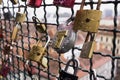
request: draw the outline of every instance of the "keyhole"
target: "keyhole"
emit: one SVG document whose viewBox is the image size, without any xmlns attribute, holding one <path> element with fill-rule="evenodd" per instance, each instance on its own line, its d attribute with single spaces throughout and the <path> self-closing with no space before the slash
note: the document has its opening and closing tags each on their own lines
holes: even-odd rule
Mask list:
<svg viewBox="0 0 120 80">
<path fill-rule="evenodd" d="M 41 53 L 37 53 L 37 56 L 41 55 L 39 54 Z"/>
<path fill-rule="evenodd" d="M 88 18 L 87 17 L 86 22 L 90 22 L 90 19 Z"/>
</svg>

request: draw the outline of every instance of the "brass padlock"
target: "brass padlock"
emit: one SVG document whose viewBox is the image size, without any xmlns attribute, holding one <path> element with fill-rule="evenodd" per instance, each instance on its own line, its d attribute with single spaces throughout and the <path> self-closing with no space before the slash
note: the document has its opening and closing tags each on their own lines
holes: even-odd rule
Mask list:
<svg viewBox="0 0 120 80">
<path fill-rule="evenodd" d="M 45 24 L 42 24 L 39 19 L 35 16 L 32 17 L 32 18 L 37 31 L 41 33 L 46 33 L 46 28 Z"/>
<path fill-rule="evenodd" d="M 44 47 L 42 46 L 42 42 L 39 40 L 36 45 L 34 45 L 30 51 L 30 54 L 28 55 L 28 59 L 39 63 L 44 67 L 47 67 L 46 64 L 43 63 L 45 59 L 45 63 L 46 62 L 48 61 L 44 58 L 42 57 L 44 57 L 46 48 L 50 40 L 50 39 L 49 35 L 46 43 Z"/>
<path fill-rule="evenodd" d="M 10 0 L 13 4 L 17 4 L 18 2 L 18 0 Z"/>
<path fill-rule="evenodd" d="M 88 59 L 92 57 L 93 56 L 93 52 L 95 47 L 96 41 L 92 39 L 91 41 L 88 41 L 89 35 L 89 33 L 86 38 L 85 43 L 83 45 L 80 56 L 81 58 L 85 58 Z"/>
<path fill-rule="evenodd" d="M 16 41 L 18 32 L 20 28 L 21 27 L 17 24 L 14 28 L 12 33 L 12 37 L 11 38 L 13 42 Z"/>
<path fill-rule="evenodd" d="M 25 9 L 24 10 L 23 14 L 20 9 L 20 8 L 25 7 L 21 5 L 21 6 L 18 7 L 18 12 L 16 14 L 16 20 L 15 18 L 16 22 L 21 23 L 23 23 L 24 22 L 26 18 Z"/>
<path fill-rule="evenodd" d="M 59 53 L 64 53 L 70 50 L 74 45 L 76 39 L 76 35 L 72 29 L 73 25 L 73 21 L 71 21 L 75 19 L 71 18 L 67 20 L 64 24 L 60 24 L 58 28 L 58 32 L 56 34 L 54 42 L 53 40 L 54 45 L 53 45 L 55 50 Z"/>
<path fill-rule="evenodd" d="M 103 12 L 99 10 L 101 2 L 101 0 L 98 0 L 98 4 L 96 10 L 83 10 L 84 5 L 85 1 L 86 0 L 82 0 L 82 2 L 80 10 L 77 11 L 75 20 L 73 29 L 76 33 L 77 30 L 80 30 L 90 32 L 97 32 L 98 30 L 98 28 L 99 26 L 102 13 Z"/>
<path fill-rule="evenodd" d="M 2 4 L 3 0 L 0 0 L 0 4 Z"/>
</svg>

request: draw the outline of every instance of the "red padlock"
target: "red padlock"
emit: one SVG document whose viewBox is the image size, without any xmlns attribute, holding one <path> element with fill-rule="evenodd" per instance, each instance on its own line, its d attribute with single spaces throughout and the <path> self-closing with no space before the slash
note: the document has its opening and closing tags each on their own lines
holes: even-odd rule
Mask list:
<svg viewBox="0 0 120 80">
<path fill-rule="evenodd" d="M 42 3 L 42 0 L 29 0 L 28 5 L 28 6 L 36 8 L 40 7 Z"/>
<path fill-rule="evenodd" d="M 55 5 L 61 6 L 64 7 L 72 8 L 74 5 L 75 0 L 54 0 L 53 3 Z"/>
</svg>

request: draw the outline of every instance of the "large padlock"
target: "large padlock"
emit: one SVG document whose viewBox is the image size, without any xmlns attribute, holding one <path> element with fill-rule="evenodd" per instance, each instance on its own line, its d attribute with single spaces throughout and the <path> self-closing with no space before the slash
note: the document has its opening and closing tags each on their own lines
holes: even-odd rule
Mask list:
<svg viewBox="0 0 120 80">
<path fill-rule="evenodd" d="M 18 2 L 18 0 L 10 0 L 13 4 L 17 4 Z"/>
<path fill-rule="evenodd" d="M 46 52 L 45 51 L 48 44 L 50 40 L 50 38 L 51 37 L 47 36 L 47 41 L 45 45 L 46 46 L 42 46 L 42 44 L 41 40 L 38 41 L 36 45 L 35 45 L 31 48 L 30 53 L 28 56 L 28 59 L 36 62 L 40 63 L 43 67 L 46 67 L 46 65 L 47 64 L 42 64 L 45 60 L 45 63 L 47 62 L 47 61 L 44 56 Z M 45 65 L 45 66 L 44 66 L 44 65 Z"/>
<path fill-rule="evenodd" d="M 66 65 L 65 70 L 62 70 L 60 71 L 59 80 L 78 80 L 78 76 L 76 76 L 77 72 L 78 63 L 76 59 L 72 59 L 68 61 Z M 70 65 L 71 62 L 72 64 L 72 66 L 74 70 L 74 73 L 73 74 L 68 72 L 67 71 Z"/>
<path fill-rule="evenodd" d="M 85 1 L 86 0 L 82 0 L 82 2 L 80 10 L 77 11 L 75 20 L 73 30 L 76 32 L 78 30 L 86 31 L 91 32 L 97 32 L 98 30 L 98 28 L 99 26 L 102 13 L 103 12 L 99 10 L 100 8 L 101 0 L 98 0 L 98 4 L 96 10 L 83 10 L 84 5 Z"/>
<path fill-rule="evenodd" d="M 65 7 L 72 8 L 74 5 L 75 0 L 54 0 L 53 3 L 55 5 Z"/>
<path fill-rule="evenodd" d="M 10 20 L 12 17 L 12 15 L 8 7 L 4 7 L 2 8 L 4 17 L 5 20 Z"/>
<path fill-rule="evenodd" d="M 32 17 L 36 30 L 41 33 L 46 33 L 46 29 L 47 31 L 45 24 L 42 24 L 40 20 L 35 16 Z"/>
<path fill-rule="evenodd" d="M 80 56 L 81 58 L 85 58 L 88 59 L 92 57 L 93 56 L 93 52 L 95 47 L 96 42 L 97 41 L 93 40 L 94 38 L 90 40 L 91 41 L 87 41 L 89 40 L 89 35 L 91 34 L 88 33 L 84 44 L 83 45 Z"/>
<path fill-rule="evenodd" d="M 24 10 L 23 14 L 20 9 L 20 8 L 24 7 L 23 8 L 25 7 L 21 5 L 21 6 L 18 7 L 18 12 L 16 14 L 16 19 L 15 19 L 17 23 L 23 23 L 24 22 L 26 18 L 25 9 Z"/>
<path fill-rule="evenodd" d="M 13 42 L 16 41 L 18 32 L 20 29 L 20 27 L 18 23 L 14 28 L 12 32 L 12 34 L 11 38 Z"/>
<path fill-rule="evenodd" d="M 42 0 L 29 0 L 28 5 L 29 6 L 35 8 L 37 8 L 41 6 L 42 2 Z"/>
<path fill-rule="evenodd" d="M 3 0 L 0 0 L 0 4 L 2 4 Z"/>
<path fill-rule="evenodd" d="M 53 42 L 54 42 L 53 48 L 59 53 L 64 53 L 70 50 L 74 45 L 76 39 L 76 35 L 72 29 L 73 25 L 73 20 L 72 22 L 73 18 L 69 18 L 71 19 L 68 19 L 65 23 L 60 25 L 58 28 L 58 30 L 56 34 L 55 38 Z"/>
<path fill-rule="evenodd" d="M 2 61 L 2 64 L 0 70 L 0 75 L 3 77 L 7 77 L 8 73 L 10 72 L 10 68 L 8 64 L 7 63 Z"/>
</svg>

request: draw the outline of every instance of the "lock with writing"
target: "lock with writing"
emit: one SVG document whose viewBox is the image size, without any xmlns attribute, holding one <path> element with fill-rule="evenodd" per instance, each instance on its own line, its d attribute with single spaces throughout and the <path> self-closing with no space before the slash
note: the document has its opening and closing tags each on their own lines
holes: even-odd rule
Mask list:
<svg viewBox="0 0 120 80">
<path fill-rule="evenodd" d="M 54 0 L 53 3 L 55 5 L 65 7 L 72 8 L 74 5 L 75 0 Z"/>
<path fill-rule="evenodd" d="M 88 59 L 92 57 L 93 56 L 93 52 L 95 47 L 96 41 L 94 39 L 95 33 L 88 33 L 85 41 L 82 48 L 80 56 L 81 58 L 85 58 Z M 91 39 L 89 38 L 90 36 L 91 34 Z M 90 39 L 90 40 L 89 41 L 89 39 Z"/>
<path fill-rule="evenodd" d="M 42 4 L 42 0 L 29 0 L 28 5 L 29 6 L 35 8 L 39 8 L 41 5 Z"/>
<path fill-rule="evenodd" d="M 23 8 L 25 7 L 22 5 L 21 4 L 18 8 L 18 12 L 16 14 L 16 18 L 15 19 L 17 23 L 23 23 L 24 22 L 26 18 L 25 10 L 25 8 L 23 13 L 22 13 L 20 8 L 24 7 Z"/>
<path fill-rule="evenodd" d="M 10 0 L 14 5 L 18 3 L 18 0 Z"/>
<path fill-rule="evenodd" d="M 76 76 L 77 72 L 78 65 L 78 61 L 76 59 L 72 59 L 68 61 L 66 65 L 65 69 L 60 71 L 59 80 L 78 80 L 78 76 Z M 73 74 L 68 72 L 69 67 L 71 64 L 72 62 L 72 65 L 74 72 Z"/>
<path fill-rule="evenodd" d="M 18 31 L 20 30 L 20 27 L 18 23 L 13 29 L 11 38 L 13 42 L 15 42 L 17 38 Z"/>
<path fill-rule="evenodd" d="M 47 31 L 45 24 L 42 24 L 39 19 L 35 16 L 32 17 L 34 24 L 34 25 L 37 31 L 41 33 L 46 33 L 46 29 Z"/>
<path fill-rule="evenodd" d="M 85 4 L 85 0 L 82 0 L 82 4 L 81 5 L 80 10 L 77 11 L 75 20 L 73 29 L 76 33 L 77 30 L 87 31 L 85 32 L 89 31 L 87 32 L 97 32 L 98 30 L 99 25 L 102 13 L 103 12 L 99 10 L 100 8 L 101 0 L 98 0 L 98 2 L 96 10 L 83 10 L 84 4 Z"/>
<path fill-rule="evenodd" d="M 12 15 L 8 7 L 4 7 L 2 8 L 4 17 L 5 20 L 10 20 L 12 17 Z"/>
<path fill-rule="evenodd" d="M 53 42 L 54 42 L 54 44 L 53 48 L 59 53 L 64 53 L 70 50 L 74 45 L 76 39 L 76 35 L 72 29 L 73 25 L 73 20 L 75 19 L 71 18 L 69 19 L 65 22 L 65 23 L 58 26 L 58 30 L 56 34 L 55 38 Z"/>
<path fill-rule="evenodd" d="M 47 63 L 46 62 L 47 62 L 47 59 L 44 56 L 46 52 L 45 51 L 46 51 L 46 48 L 50 40 L 50 37 L 49 36 L 47 36 L 47 41 L 46 44 L 43 46 L 41 40 L 38 40 L 37 44 L 32 47 L 30 51 L 30 54 L 28 55 L 28 59 L 40 63 L 44 67 L 47 67 L 43 65 L 46 65 Z M 44 64 L 43 62 L 45 62 Z M 43 63 L 43 64 L 42 64 Z M 45 64 L 46 63 L 46 64 Z"/>
</svg>

